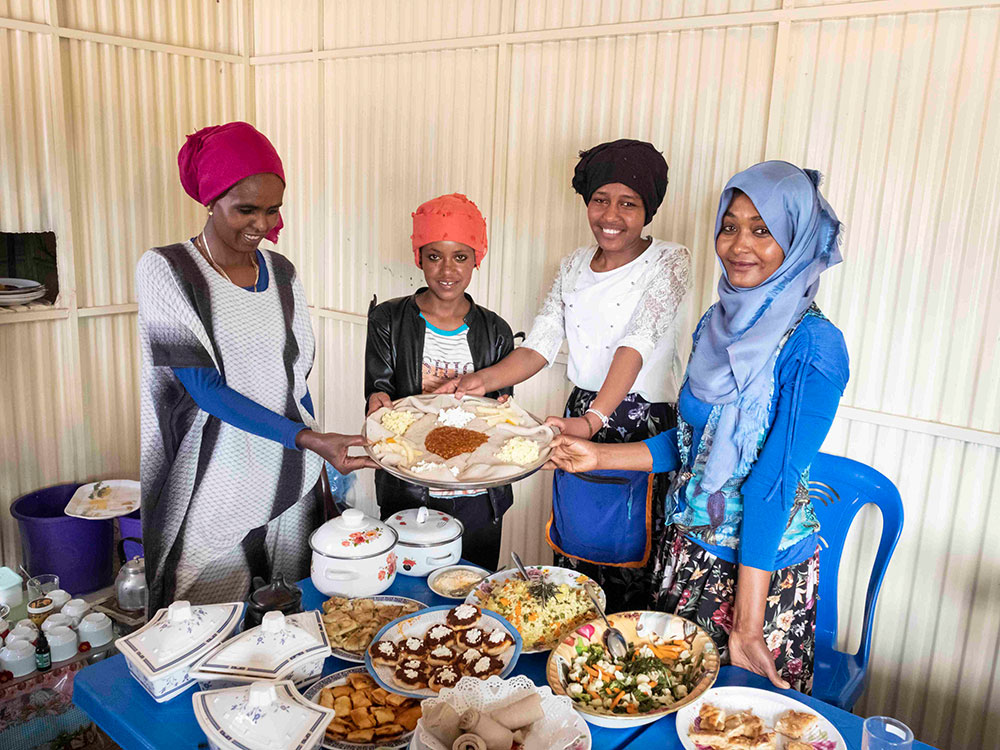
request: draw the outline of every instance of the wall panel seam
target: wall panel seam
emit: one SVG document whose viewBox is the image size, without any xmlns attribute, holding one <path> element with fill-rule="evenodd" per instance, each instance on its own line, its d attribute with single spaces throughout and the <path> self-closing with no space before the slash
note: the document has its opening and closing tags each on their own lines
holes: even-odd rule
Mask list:
<svg viewBox="0 0 1000 750">
<path fill-rule="evenodd" d="M 791 23 L 888 15 L 897 15 L 988 7 L 1000 4 L 1000 0 L 977 2 L 973 0 L 910 0 L 904 8 L 895 0 L 877 0 L 865 3 L 846 3 L 794 8 L 682 17 L 588 26 L 565 27 L 454 38 L 336 48 L 313 52 L 283 53 L 251 57 L 251 64 L 260 65 L 333 59 L 398 55 L 411 53 L 495 46 L 502 44 L 522 44 L 618 37 L 688 30 L 696 30 L 774 24 L 787 21 Z"/>
</svg>

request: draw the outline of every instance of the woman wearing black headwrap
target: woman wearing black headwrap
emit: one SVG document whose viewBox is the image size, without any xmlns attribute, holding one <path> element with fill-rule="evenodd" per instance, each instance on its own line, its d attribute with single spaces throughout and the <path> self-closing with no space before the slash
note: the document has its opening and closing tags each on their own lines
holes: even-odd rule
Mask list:
<svg viewBox="0 0 1000 750">
<path fill-rule="evenodd" d="M 584 200 L 595 243 L 576 250 L 562 261 L 560 269 L 523 345 L 497 364 L 447 383 L 441 391 L 480 394 L 520 383 L 554 362 L 564 339 L 568 339 L 569 359 L 567 374 L 574 385 L 563 417 L 548 418 L 566 433 L 602 442 L 635 442 L 655 435 L 676 425 L 675 405 L 681 366 L 676 349 L 678 311 L 689 286 L 690 254 L 683 246 L 641 235 L 666 195 L 668 164 L 650 143 L 625 139 L 602 144 L 582 153 L 571 184 Z M 653 531 L 664 526 L 657 518 L 666 488 L 665 476 L 611 472 L 594 482 L 557 472 L 553 492 L 553 515 L 548 527 L 548 540 L 556 555 L 556 564 L 577 569 L 598 581 L 606 591 L 610 611 L 646 607 L 649 599 L 647 564 Z"/>
</svg>

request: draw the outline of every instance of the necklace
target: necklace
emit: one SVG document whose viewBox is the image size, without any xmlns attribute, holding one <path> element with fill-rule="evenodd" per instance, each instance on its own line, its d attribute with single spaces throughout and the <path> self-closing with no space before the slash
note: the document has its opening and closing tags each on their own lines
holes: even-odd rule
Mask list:
<svg viewBox="0 0 1000 750">
<path fill-rule="evenodd" d="M 207 258 L 212 266 L 229 281 L 235 285 L 235 283 L 221 265 L 214 260 L 206 237 L 204 231 L 198 236 L 206 252 Z M 253 291 L 258 292 L 259 275 L 259 265 L 256 260 L 256 251 L 251 261 L 255 271 L 255 280 L 253 286 Z"/>
</svg>

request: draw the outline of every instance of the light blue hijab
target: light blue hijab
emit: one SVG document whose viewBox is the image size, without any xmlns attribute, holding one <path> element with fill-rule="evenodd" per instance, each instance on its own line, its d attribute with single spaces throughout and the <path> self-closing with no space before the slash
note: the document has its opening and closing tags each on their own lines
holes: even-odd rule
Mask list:
<svg viewBox="0 0 1000 750">
<path fill-rule="evenodd" d="M 704 402 L 722 406 L 700 488 L 702 492 L 716 492 L 733 474 L 744 476 L 757 457 L 759 437 L 767 426 L 778 346 L 783 336 L 811 304 L 818 290 L 820 273 L 843 260 L 839 249 L 840 223 L 834 211 L 819 192 L 820 172 L 802 169 L 783 161 L 767 161 L 750 167 L 731 178 L 721 193 L 715 227 L 716 238 L 736 189 L 747 195 L 786 256 L 778 269 L 760 285 L 752 288 L 738 288 L 730 284 L 724 265 L 718 285 L 719 300 L 707 320 L 688 367 L 687 378 L 692 394 Z"/>
</svg>

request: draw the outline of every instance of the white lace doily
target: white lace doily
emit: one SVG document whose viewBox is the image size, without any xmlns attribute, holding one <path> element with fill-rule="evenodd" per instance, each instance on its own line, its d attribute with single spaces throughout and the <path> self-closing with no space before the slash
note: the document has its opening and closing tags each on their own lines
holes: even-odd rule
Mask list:
<svg viewBox="0 0 1000 750">
<path fill-rule="evenodd" d="M 571 699 L 565 696 L 555 696 L 548 686 L 538 687 L 528 678 L 522 675 L 517 675 L 508 679 L 492 676 L 485 680 L 464 676 L 454 688 L 443 689 L 436 698 L 425 699 L 422 704 L 424 711 L 440 703 L 446 703 L 459 714 L 470 709 L 489 712 L 523 697 L 528 693 L 536 692 L 541 696 L 544 718 L 530 725 L 523 746 L 524 750 L 591 750 L 590 732 L 586 724 L 573 707 Z M 420 740 L 429 750 L 451 750 L 424 728 L 420 719 L 417 726 Z"/>
</svg>

